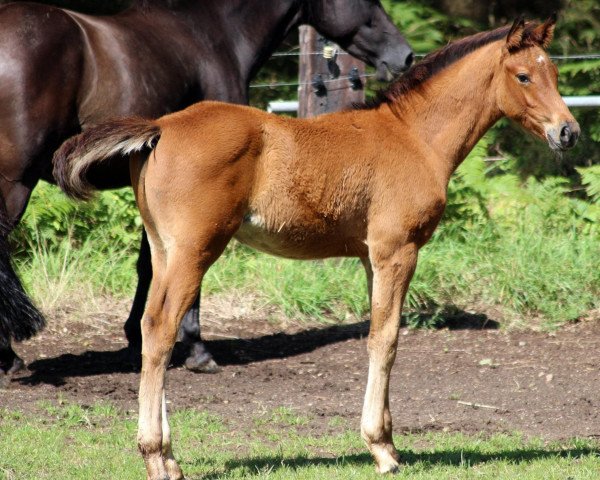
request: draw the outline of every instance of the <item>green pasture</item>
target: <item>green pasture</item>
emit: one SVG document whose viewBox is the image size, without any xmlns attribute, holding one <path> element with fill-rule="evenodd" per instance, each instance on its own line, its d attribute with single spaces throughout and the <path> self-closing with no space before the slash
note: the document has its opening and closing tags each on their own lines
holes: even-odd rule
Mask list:
<svg viewBox="0 0 600 480">
<path fill-rule="evenodd" d="M 290 408 L 280 408 L 252 419 L 253 429 L 235 429 L 227 419 L 195 410 L 180 410 L 171 415 L 177 457 L 189 480 L 246 479 L 359 479 L 382 478 L 375 474 L 371 458 L 364 446 L 356 428 L 339 419 L 330 420 L 329 430 L 336 433 L 320 436 L 304 433 L 308 424 L 326 420 L 299 416 Z M 76 405 L 43 404 L 35 415 L 0 410 L 0 480 L 82 479 L 138 479 L 144 477 L 144 466 L 136 448 L 136 421 L 131 414 L 119 410 L 109 404 L 101 404 L 84 408 Z M 457 433 L 427 433 L 395 436 L 395 441 L 405 465 L 395 479 L 468 479 L 577 480 L 596 479 L 600 470 L 599 444 L 595 441 L 574 439 L 563 443 L 546 443 L 538 439 L 526 439 L 519 435 L 469 436 Z"/>
</svg>

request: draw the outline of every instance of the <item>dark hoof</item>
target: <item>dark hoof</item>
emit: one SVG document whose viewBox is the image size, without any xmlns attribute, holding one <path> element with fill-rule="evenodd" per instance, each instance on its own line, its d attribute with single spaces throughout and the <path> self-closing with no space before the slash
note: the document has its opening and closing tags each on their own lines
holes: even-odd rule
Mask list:
<svg viewBox="0 0 600 480">
<path fill-rule="evenodd" d="M 17 357 L 13 360 L 12 366 L 9 369 L 7 373 L 8 375 L 12 375 L 20 371 L 25 369 L 25 364 L 21 358 Z"/>
<path fill-rule="evenodd" d="M 0 364 L 0 374 L 5 374 L 8 376 L 15 374 L 25 369 L 25 364 L 21 358 L 15 356 L 9 362 Z"/>
<path fill-rule="evenodd" d="M 220 368 L 214 360 L 212 356 L 201 341 L 198 341 L 189 346 L 189 353 L 184 365 L 189 370 L 198 373 L 216 373 L 220 371 Z"/>
<path fill-rule="evenodd" d="M 219 366 L 209 354 L 205 356 L 191 356 L 187 358 L 184 365 L 189 370 L 198 373 L 218 373 L 221 369 Z"/>
<path fill-rule="evenodd" d="M 0 390 L 7 389 L 8 387 L 9 381 L 10 381 L 8 376 L 1 370 L 0 371 Z"/>
</svg>

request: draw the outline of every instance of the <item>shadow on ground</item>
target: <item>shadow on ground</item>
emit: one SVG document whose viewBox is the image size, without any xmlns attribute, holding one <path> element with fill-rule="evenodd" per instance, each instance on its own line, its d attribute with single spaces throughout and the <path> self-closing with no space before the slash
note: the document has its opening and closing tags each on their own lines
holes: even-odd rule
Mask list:
<svg viewBox="0 0 600 480">
<path fill-rule="evenodd" d="M 573 448 L 560 450 L 524 449 L 499 451 L 494 453 L 485 453 L 469 450 L 453 450 L 434 452 L 412 452 L 400 451 L 401 461 L 404 466 L 409 466 L 420 464 L 424 471 L 439 466 L 451 466 L 458 467 L 466 465 L 472 466 L 489 462 L 502 461 L 514 464 L 525 463 L 548 458 L 566 458 L 575 459 L 590 455 L 598 455 L 598 450 L 586 448 Z M 266 472 L 272 472 L 285 468 L 294 470 L 314 466 L 343 467 L 344 465 L 359 466 L 375 466 L 372 457 L 369 453 L 362 453 L 333 458 L 301 456 L 293 458 L 286 458 L 282 456 L 267 456 L 228 461 L 224 466 L 225 473 L 213 473 L 199 477 L 203 480 L 216 480 L 230 477 L 228 472 L 237 469 L 255 473 Z M 194 465 L 193 461 L 187 465 Z"/>
<path fill-rule="evenodd" d="M 369 321 L 362 321 L 357 323 L 314 328 L 295 333 L 277 333 L 249 339 L 207 340 L 206 345 L 219 365 L 243 365 L 266 360 L 291 357 L 312 351 L 325 346 L 353 339 L 359 339 L 368 336 Z M 28 367 L 28 375 L 20 376 L 15 380 L 28 386 L 43 383 L 59 386 L 65 383 L 64 378 L 135 372 L 140 371 L 139 358 L 126 348 L 114 351 L 88 351 L 78 354 L 67 353 L 56 357 L 33 361 Z M 441 323 L 437 314 L 434 319 L 436 326 L 453 329 L 496 329 L 499 324 L 482 314 L 474 314 L 462 311 L 458 311 L 447 315 Z M 188 353 L 184 345 L 177 344 L 172 358 L 171 367 L 181 367 Z M 419 314 L 416 318 L 424 326 L 432 323 L 430 314 Z"/>
</svg>

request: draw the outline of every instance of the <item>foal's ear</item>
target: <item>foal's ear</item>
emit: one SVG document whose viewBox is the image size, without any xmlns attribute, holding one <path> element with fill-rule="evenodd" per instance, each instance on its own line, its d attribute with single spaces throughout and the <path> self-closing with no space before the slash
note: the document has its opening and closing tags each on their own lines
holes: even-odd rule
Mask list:
<svg viewBox="0 0 600 480">
<path fill-rule="evenodd" d="M 506 41 L 506 47 L 509 51 L 517 49 L 520 47 L 525 29 L 525 23 L 524 18 L 521 14 L 514 22 L 507 36 Z"/>
<path fill-rule="evenodd" d="M 535 28 L 533 33 L 533 37 L 535 40 L 542 48 L 547 49 L 552 41 L 556 24 L 557 18 L 556 12 L 554 12 L 544 23 Z"/>
</svg>

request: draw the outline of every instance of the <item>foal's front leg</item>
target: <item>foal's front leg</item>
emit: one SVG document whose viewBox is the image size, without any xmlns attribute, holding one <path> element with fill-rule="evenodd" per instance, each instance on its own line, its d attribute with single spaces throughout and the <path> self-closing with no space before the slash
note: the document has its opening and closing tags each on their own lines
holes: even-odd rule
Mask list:
<svg viewBox="0 0 600 480">
<path fill-rule="evenodd" d="M 377 471 L 383 473 L 396 471 L 399 466 L 399 457 L 392 440 L 392 420 L 389 407 L 389 377 L 395 359 L 402 306 L 408 287 L 416 266 L 418 248 L 413 244 L 404 245 L 399 248 L 394 245 L 386 245 L 370 246 L 370 257 L 373 273 L 373 284 L 371 304 L 371 323 L 368 341 L 369 365 L 368 381 L 364 401 L 361 425 L 362 436 L 375 459 Z"/>
</svg>

